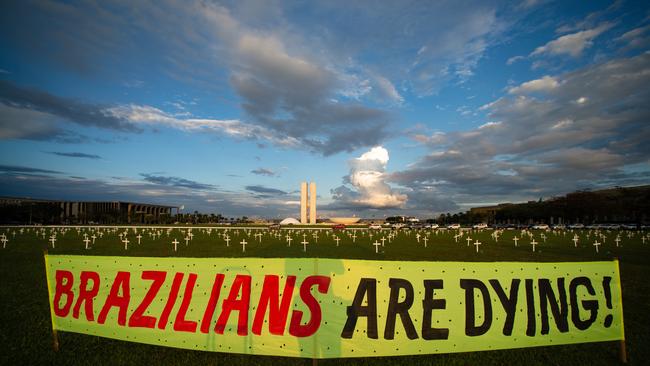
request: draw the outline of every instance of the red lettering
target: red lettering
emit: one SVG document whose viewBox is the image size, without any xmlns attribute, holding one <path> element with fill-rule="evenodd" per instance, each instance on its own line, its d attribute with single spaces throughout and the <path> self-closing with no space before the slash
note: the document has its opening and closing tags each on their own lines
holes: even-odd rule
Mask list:
<svg viewBox="0 0 650 366">
<path fill-rule="evenodd" d="M 294 336 L 299 337 L 306 337 L 315 333 L 320 326 L 322 316 L 320 306 L 318 302 L 311 293 L 311 287 L 317 285 L 318 292 L 323 293 L 327 293 L 330 283 L 331 278 L 324 276 L 308 276 L 302 283 L 300 289 L 300 296 L 302 300 L 307 306 L 312 316 L 308 323 L 304 325 L 301 325 L 303 314 L 303 312 L 296 310 L 292 311 L 292 316 L 290 324 L 289 333 Z"/>
<path fill-rule="evenodd" d="M 158 324 L 158 329 L 165 329 L 169 318 L 169 316 L 177 298 L 179 289 L 183 278 L 184 274 L 179 272 L 175 274 L 172 285 L 167 302 L 160 317 Z"/>
<path fill-rule="evenodd" d="M 152 316 L 145 316 L 144 314 L 152 302 L 162 286 L 166 278 L 166 272 L 162 271 L 143 271 L 141 277 L 144 280 L 152 280 L 153 282 L 143 299 L 141 303 L 135 310 L 129 319 L 128 327 L 132 327 L 155 328 L 156 318 Z"/>
<path fill-rule="evenodd" d="M 197 275 L 193 273 L 190 273 L 185 289 L 182 302 L 174 323 L 174 330 L 179 331 L 192 332 L 196 332 L 197 322 L 193 321 L 189 321 L 185 319 L 186 314 L 191 301 L 192 296 L 197 277 Z"/>
<path fill-rule="evenodd" d="M 118 324 L 124 326 L 126 323 L 126 318 L 128 307 L 130 300 L 130 272 L 119 271 L 116 276 L 106 300 L 97 320 L 98 324 L 104 324 L 108 313 L 112 307 L 118 307 Z M 120 297 L 120 290 L 122 294 Z"/>
<path fill-rule="evenodd" d="M 247 335 L 248 322 L 248 318 L 251 282 L 251 277 L 247 275 L 237 275 L 234 281 L 228 297 L 224 301 L 222 307 L 222 312 L 217 321 L 215 328 L 215 332 L 222 335 L 231 312 L 235 310 L 239 312 L 237 331 L 237 334 L 242 336 Z M 241 291 L 241 297 L 239 295 Z"/>
<path fill-rule="evenodd" d="M 69 313 L 74 298 L 74 294 L 71 290 L 73 285 L 73 274 L 69 271 L 61 270 L 57 270 L 55 276 L 56 283 L 55 288 L 55 295 L 53 301 L 53 309 L 56 316 L 62 317 L 66 317 Z M 61 298 L 64 294 L 66 298 L 66 301 L 62 307 L 60 305 Z"/>
<path fill-rule="evenodd" d="M 77 319 L 79 318 L 81 305 L 85 303 L 84 309 L 87 321 L 94 321 L 93 300 L 97 295 L 99 290 L 100 280 L 98 273 L 90 271 L 82 271 L 80 277 L 80 286 L 78 298 L 73 309 L 73 317 Z M 93 284 L 90 289 L 87 288 L 89 280 L 92 280 Z"/>
<path fill-rule="evenodd" d="M 208 333 L 213 316 L 216 308 L 217 302 L 220 296 L 220 292 L 225 276 L 220 273 L 215 276 L 215 279 L 210 296 L 201 324 L 200 331 L 203 333 Z"/>
<path fill-rule="evenodd" d="M 296 280 L 296 276 L 288 276 L 283 292 L 281 304 L 279 304 L 279 277 L 276 275 L 265 275 L 263 287 L 258 306 L 253 323 L 252 332 L 260 336 L 267 308 L 270 307 L 269 312 L 269 329 L 271 334 L 278 335 L 283 335 L 291 303 L 294 287 Z"/>
</svg>

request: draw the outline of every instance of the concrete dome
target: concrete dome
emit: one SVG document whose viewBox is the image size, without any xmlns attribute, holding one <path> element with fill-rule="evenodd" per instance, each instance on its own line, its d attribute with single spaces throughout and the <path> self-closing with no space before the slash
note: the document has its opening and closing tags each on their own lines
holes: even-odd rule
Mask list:
<svg viewBox="0 0 650 366">
<path fill-rule="evenodd" d="M 357 217 L 333 217 L 329 219 L 331 220 L 330 221 L 337 224 L 343 224 L 348 225 L 356 223 L 361 219 Z"/>
<path fill-rule="evenodd" d="M 299 221 L 294 218 L 286 218 L 280 222 L 280 225 L 299 225 L 300 223 Z"/>
</svg>

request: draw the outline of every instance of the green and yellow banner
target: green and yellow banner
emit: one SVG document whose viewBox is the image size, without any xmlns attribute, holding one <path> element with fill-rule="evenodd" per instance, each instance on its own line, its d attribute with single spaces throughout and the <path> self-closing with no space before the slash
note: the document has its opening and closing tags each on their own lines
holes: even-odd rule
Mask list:
<svg viewBox="0 0 650 366">
<path fill-rule="evenodd" d="M 53 329 L 157 345 L 207 351 L 314 358 L 385 356 L 461 352 L 619 340 L 624 339 L 620 281 L 617 262 L 532 263 L 528 262 L 399 262 L 331 259 L 195 258 L 155 258 L 46 255 L 45 260 Z"/>
</svg>

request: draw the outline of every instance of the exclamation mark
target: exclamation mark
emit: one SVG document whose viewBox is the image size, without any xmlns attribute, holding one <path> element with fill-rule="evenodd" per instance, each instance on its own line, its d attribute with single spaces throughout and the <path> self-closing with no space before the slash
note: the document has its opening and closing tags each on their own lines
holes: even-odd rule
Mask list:
<svg viewBox="0 0 650 366">
<path fill-rule="evenodd" d="M 606 300 L 606 304 L 607 308 L 611 310 L 612 309 L 612 305 L 611 292 L 610 283 L 612 278 L 606 275 L 603 279 L 603 285 L 604 295 Z M 610 327 L 613 321 L 613 316 L 612 314 L 608 314 L 605 318 L 604 323 L 604 327 L 609 328 Z"/>
</svg>

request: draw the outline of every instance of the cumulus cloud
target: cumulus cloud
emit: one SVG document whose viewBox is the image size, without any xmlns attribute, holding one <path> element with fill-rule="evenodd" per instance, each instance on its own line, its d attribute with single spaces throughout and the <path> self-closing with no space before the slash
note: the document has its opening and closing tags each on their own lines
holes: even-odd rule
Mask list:
<svg viewBox="0 0 650 366">
<path fill-rule="evenodd" d="M 428 185 L 460 205 L 483 201 L 492 202 L 525 200 L 569 192 L 579 188 L 594 188 L 615 184 L 647 184 L 647 174 L 650 170 L 650 145 L 646 143 L 650 133 L 647 123 L 650 118 L 650 108 L 647 103 L 650 98 L 650 54 L 646 53 L 635 57 L 616 59 L 563 74 L 551 76 L 522 84 L 503 97 L 482 107 L 490 119 L 499 121 L 499 125 L 487 123 L 473 130 L 448 133 L 435 144 L 427 144 L 431 151 L 404 170 L 390 174 L 388 181 L 415 190 Z M 421 142 L 426 144 L 428 140 L 422 137 Z"/>
<path fill-rule="evenodd" d="M 350 168 L 350 172 L 347 178 L 347 182 L 355 189 L 353 190 L 346 186 L 341 186 L 332 190 L 333 199 L 340 204 L 345 204 L 356 207 L 382 209 L 403 207 L 407 200 L 407 196 L 394 191 L 385 181 L 386 175 L 386 169 L 389 159 L 388 151 L 383 146 L 377 146 L 364 153 L 358 158 L 353 159 L 349 162 Z"/>
<path fill-rule="evenodd" d="M 577 32 L 575 33 L 564 35 L 537 48 L 529 56 L 554 55 L 568 55 L 573 57 L 577 57 L 581 55 L 583 51 L 593 45 L 593 40 L 601 34 L 613 27 L 613 24 L 605 22 L 594 28 Z"/>
</svg>

